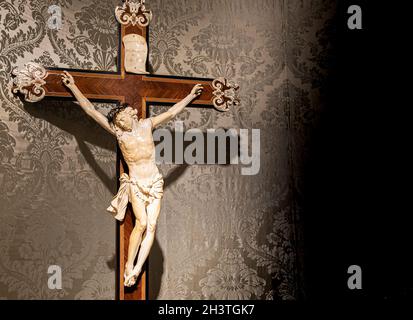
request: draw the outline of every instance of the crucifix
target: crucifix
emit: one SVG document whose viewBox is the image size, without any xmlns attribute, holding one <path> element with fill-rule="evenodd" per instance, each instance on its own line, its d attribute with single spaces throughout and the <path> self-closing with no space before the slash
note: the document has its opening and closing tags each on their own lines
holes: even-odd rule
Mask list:
<svg viewBox="0 0 413 320">
<path fill-rule="evenodd" d="M 150 75 L 146 70 L 147 60 L 147 28 L 152 17 L 151 11 L 146 9 L 144 0 L 136 2 L 127 0 L 122 5 L 116 8 L 115 15 L 120 25 L 120 34 L 122 41 L 119 50 L 120 67 L 117 73 L 109 72 L 73 71 L 69 74 L 60 68 L 46 69 L 33 62 L 26 63 L 23 69 L 13 71 L 14 78 L 10 89 L 15 93 L 21 93 L 27 102 L 38 102 L 46 96 L 53 97 L 75 97 L 86 112 L 89 107 L 93 108 L 88 99 L 99 101 L 110 101 L 130 107 L 118 108 L 118 112 L 112 112 L 116 125 L 110 125 L 97 114 L 95 120 L 116 136 L 118 140 L 118 163 L 121 183 L 117 198 L 125 184 L 126 170 L 131 174 L 130 155 L 122 144 L 135 143 L 133 135 L 142 140 L 139 131 L 144 135 L 150 133 L 154 126 L 167 120 L 189 104 L 196 106 L 212 106 L 221 112 L 239 104 L 236 92 L 239 86 L 224 78 L 213 79 Z M 131 236 L 136 226 L 136 213 L 128 207 L 125 214 L 117 222 L 117 293 L 116 298 L 122 300 L 146 300 L 147 264 L 143 265 L 138 274 L 127 276 L 128 249 Z M 150 186 L 139 181 L 126 180 L 137 188 L 143 201 L 152 202 L 152 200 L 161 198 L 163 180 L 156 174 L 151 177 Z M 157 103 L 172 104 L 168 115 L 161 115 L 146 121 L 148 104 Z M 119 138 L 119 128 L 124 128 L 120 135 L 127 136 L 123 140 Z M 119 208 L 114 208 L 112 200 L 110 208 L 117 214 Z M 130 118 L 137 120 L 129 122 Z"/>
</svg>

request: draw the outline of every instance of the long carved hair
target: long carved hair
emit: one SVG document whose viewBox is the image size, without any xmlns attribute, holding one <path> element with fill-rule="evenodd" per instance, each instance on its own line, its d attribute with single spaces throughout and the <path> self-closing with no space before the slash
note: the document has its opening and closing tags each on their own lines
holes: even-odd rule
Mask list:
<svg viewBox="0 0 413 320">
<path fill-rule="evenodd" d="M 116 117 L 116 115 L 131 105 L 127 104 L 129 103 L 124 103 L 111 109 L 107 115 L 108 122 L 112 125 Z"/>
</svg>

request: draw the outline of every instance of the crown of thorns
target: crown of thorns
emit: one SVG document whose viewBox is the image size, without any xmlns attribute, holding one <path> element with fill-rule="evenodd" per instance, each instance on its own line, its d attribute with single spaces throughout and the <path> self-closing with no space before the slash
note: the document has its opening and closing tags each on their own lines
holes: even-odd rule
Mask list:
<svg viewBox="0 0 413 320">
<path fill-rule="evenodd" d="M 109 123 L 113 123 L 116 117 L 116 115 L 128 107 L 129 107 L 129 105 L 128 103 L 124 103 L 111 109 L 107 115 L 107 120 L 108 118 Z"/>
</svg>

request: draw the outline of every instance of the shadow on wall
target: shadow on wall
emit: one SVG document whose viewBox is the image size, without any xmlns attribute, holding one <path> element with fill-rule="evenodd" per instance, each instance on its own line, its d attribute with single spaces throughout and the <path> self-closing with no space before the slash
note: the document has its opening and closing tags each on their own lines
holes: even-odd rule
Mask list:
<svg viewBox="0 0 413 320">
<path fill-rule="evenodd" d="M 30 103 L 23 101 L 24 109 L 27 112 L 33 117 L 44 120 L 73 136 L 77 143 L 80 151 L 86 161 L 108 190 L 115 193 L 116 183 L 116 177 L 108 175 L 99 165 L 86 143 L 93 145 L 106 150 L 115 151 L 115 142 L 114 137 L 98 125 L 83 112 L 78 105 L 67 99 L 52 99 L 46 98 L 40 103 Z"/>
</svg>

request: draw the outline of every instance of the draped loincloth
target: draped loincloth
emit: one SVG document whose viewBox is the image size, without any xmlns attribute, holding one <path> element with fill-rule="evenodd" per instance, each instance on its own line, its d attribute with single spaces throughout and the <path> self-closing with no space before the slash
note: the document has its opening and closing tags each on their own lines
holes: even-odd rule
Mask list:
<svg viewBox="0 0 413 320">
<path fill-rule="evenodd" d="M 107 211 L 111 212 L 115 219 L 122 221 L 124 218 L 127 206 L 130 201 L 131 196 L 131 192 L 144 202 L 146 206 L 151 203 L 155 199 L 161 199 L 163 195 L 163 187 L 164 181 L 162 176 L 159 172 L 153 177 L 150 183 L 143 183 L 137 180 L 130 179 L 129 174 L 123 173 L 120 177 L 120 186 L 118 191 L 111 202 L 110 206 L 107 209 Z"/>
</svg>

